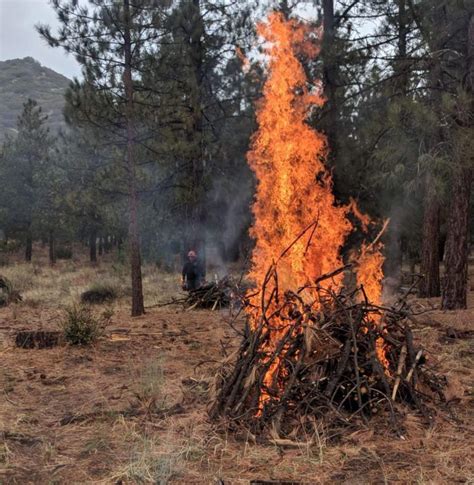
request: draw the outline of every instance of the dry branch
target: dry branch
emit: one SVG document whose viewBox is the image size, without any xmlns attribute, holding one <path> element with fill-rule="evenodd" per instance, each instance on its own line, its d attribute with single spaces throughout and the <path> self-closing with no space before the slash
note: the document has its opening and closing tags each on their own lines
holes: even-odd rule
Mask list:
<svg viewBox="0 0 474 485">
<path fill-rule="evenodd" d="M 228 362 L 219 370 L 216 385 L 215 399 L 210 405 L 210 414 L 212 418 L 225 417 L 229 423 L 248 428 L 252 433 L 270 432 L 273 439 L 294 438 L 300 430 L 302 437 L 310 433 L 310 423 L 318 419 L 346 425 L 354 419 L 367 420 L 388 410 L 392 424 L 395 419 L 394 399 L 418 410 L 429 421 L 433 412 L 426 405 L 442 395 L 441 381 L 426 366 L 420 350 L 415 348 L 412 333 L 408 323 L 409 307 L 406 300 L 398 301 L 395 308 L 383 308 L 370 304 L 362 288 L 335 292 L 319 285 L 303 288 L 296 293 L 288 291 L 279 295 L 277 269 L 273 264 L 264 279 L 258 321 L 249 321 L 233 365 Z M 383 338 L 387 368 L 379 361 L 377 344 Z M 329 280 L 333 275 L 349 268 L 345 267 L 324 276 Z M 319 296 L 315 304 L 314 290 Z M 429 396 L 425 389 L 433 389 Z M 269 379 L 268 370 L 274 369 Z M 305 292 L 314 292 L 310 298 Z"/>
</svg>

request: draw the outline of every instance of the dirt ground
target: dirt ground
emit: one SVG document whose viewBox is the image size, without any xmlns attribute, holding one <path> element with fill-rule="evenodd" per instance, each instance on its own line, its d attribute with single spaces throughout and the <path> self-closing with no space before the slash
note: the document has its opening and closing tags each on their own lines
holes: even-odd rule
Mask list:
<svg viewBox="0 0 474 485">
<path fill-rule="evenodd" d="M 474 355 L 472 338 L 458 338 L 461 331 L 474 329 L 474 292 L 470 295 L 468 311 L 440 312 L 437 300 L 419 301 L 418 305 L 431 310 L 418 317 L 414 330 L 417 341 L 427 349 L 429 361 L 448 377 L 446 395 L 453 413 L 438 413 L 431 427 L 424 426 L 418 416 L 405 409 L 405 432 L 400 436 L 379 425 L 355 428 L 335 438 L 322 428 L 315 445 L 289 449 L 269 444 L 255 444 L 244 435 L 230 434 L 208 419 L 206 411 L 215 364 L 223 357 L 223 349 L 236 344 L 235 336 L 227 323 L 228 313 L 202 310 L 187 312 L 176 306 L 149 308 L 145 316 L 132 319 L 129 315 L 126 268 L 114 260 L 91 267 L 83 260 L 61 261 L 51 270 L 42 257 L 29 265 L 20 263 L 0 268 L 0 273 L 10 278 L 23 295 L 23 301 L 0 310 L 0 484 L 126 484 L 130 483 L 225 484 L 256 484 L 261 482 L 324 484 L 410 483 L 423 484 L 474 483 L 473 430 L 473 397 Z M 15 346 L 15 335 L 20 330 L 56 330 L 63 319 L 65 306 L 77 302 L 82 291 L 98 280 L 116 286 L 121 297 L 111 305 L 113 316 L 104 336 L 89 347 L 74 347 L 63 344 L 49 349 L 20 349 Z M 151 266 L 144 270 L 146 306 L 150 307 L 177 294 L 178 276 L 166 274 Z M 96 306 L 97 314 L 110 305 Z"/>
</svg>

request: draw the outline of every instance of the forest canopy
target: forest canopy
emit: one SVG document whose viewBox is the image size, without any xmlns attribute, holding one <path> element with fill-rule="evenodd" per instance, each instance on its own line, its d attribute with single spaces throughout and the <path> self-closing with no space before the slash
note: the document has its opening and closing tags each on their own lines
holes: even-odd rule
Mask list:
<svg viewBox="0 0 474 485">
<path fill-rule="evenodd" d="M 474 7 L 469 0 L 427 0 L 278 2 L 210 0 L 87 0 L 54 0 L 50 2 L 60 24 L 58 30 L 39 23 L 36 30 L 43 40 L 75 57 L 82 67 L 82 77 L 71 82 L 65 94 L 64 128 L 49 130 L 47 102 L 43 99 L 26 100 L 15 130 L 6 137 L 1 151 L 0 176 L 5 188 L 0 195 L 0 227 L 8 244 L 21 245 L 29 262 L 35 241 L 49 241 L 51 263 L 56 261 L 56 251 L 76 241 L 87 246 L 92 263 L 110 246 L 126 249 L 132 277 L 132 315 L 144 313 L 141 267 L 143 259 L 169 269 L 192 248 L 209 264 L 223 270 L 234 261 L 246 261 L 254 243 L 247 234 L 253 218 L 250 208 L 257 184 L 246 158 L 256 125 L 256 114 L 267 73 L 257 24 L 272 8 L 324 35 L 312 37 L 321 54 L 317 57 L 301 55 L 310 90 L 322 88 L 326 104 L 310 110 L 306 123 L 327 137 L 328 159 L 338 205 L 356 200 L 361 210 L 380 222 L 391 219 L 383 238 L 385 260 L 384 271 L 391 285 L 400 286 L 405 272 L 423 274 L 420 296 L 442 296 L 444 309 L 466 307 L 468 249 L 470 240 L 472 163 L 473 159 Z M 354 234 L 343 251 L 348 255 Z M 439 262 L 443 261 L 445 270 L 441 279 Z"/>
</svg>

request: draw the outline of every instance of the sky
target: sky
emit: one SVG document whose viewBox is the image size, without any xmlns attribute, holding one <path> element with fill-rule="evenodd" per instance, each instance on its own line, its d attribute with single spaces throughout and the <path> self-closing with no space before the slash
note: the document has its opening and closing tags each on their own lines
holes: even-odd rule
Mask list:
<svg viewBox="0 0 474 485">
<path fill-rule="evenodd" d="M 55 30 L 58 24 L 53 10 L 50 6 L 48 0 L 0 0 L 0 60 L 29 57 L 33 57 L 43 65 L 60 73 L 71 79 L 75 76 L 80 76 L 80 67 L 73 57 L 66 55 L 62 49 L 49 47 L 40 37 L 34 28 L 35 24 L 42 23 L 50 25 Z"/>
<path fill-rule="evenodd" d="M 80 67 L 73 57 L 67 54 L 60 48 L 52 48 L 39 36 L 34 27 L 38 23 L 43 23 L 51 26 L 54 32 L 58 24 L 54 11 L 47 0 L 0 0 L 0 61 L 17 58 L 32 57 L 45 66 L 70 78 L 80 77 Z M 313 1 L 302 1 L 298 13 L 304 18 L 311 17 L 314 12 L 312 7 Z"/>
</svg>

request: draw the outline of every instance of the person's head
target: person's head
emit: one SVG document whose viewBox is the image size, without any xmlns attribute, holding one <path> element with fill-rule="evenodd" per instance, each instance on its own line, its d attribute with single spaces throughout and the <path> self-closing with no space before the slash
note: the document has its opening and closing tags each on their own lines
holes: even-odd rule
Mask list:
<svg viewBox="0 0 474 485">
<path fill-rule="evenodd" d="M 195 251 L 191 250 L 192 251 L 189 251 L 187 256 L 188 256 L 189 261 L 193 262 L 194 261 L 197 259 L 197 256 Z"/>
</svg>

